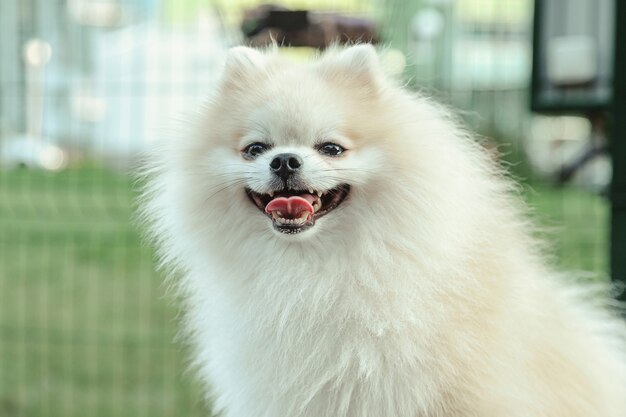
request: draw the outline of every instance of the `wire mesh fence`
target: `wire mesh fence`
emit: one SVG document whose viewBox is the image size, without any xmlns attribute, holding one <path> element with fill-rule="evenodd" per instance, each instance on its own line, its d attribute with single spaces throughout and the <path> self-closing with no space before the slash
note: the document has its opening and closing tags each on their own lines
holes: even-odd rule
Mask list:
<svg viewBox="0 0 626 417">
<path fill-rule="evenodd" d="M 154 267 L 152 252 L 141 243 L 132 215 L 136 186 L 128 173 L 137 155 L 159 135 L 166 121 L 194 108 L 214 82 L 228 46 L 241 42 L 239 26 L 242 11 L 259 3 L 156 0 L 91 1 L 3 0 L 0 4 L 0 275 L 0 416 L 198 416 L 208 414 L 196 382 L 186 371 L 184 345 L 176 341 L 176 308 Z M 383 60 L 389 71 L 405 77 L 410 87 L 423 90 L 459 108 L 469 127 L 485 136 L 502 160 L 526 183 L 522 191 L 555 242 L 556 262 L 563 267 L 606 275 L 608 207 L 600 192 L 606 184 L 606 161 L 600 160 L 576 177 L 575 185 L 556 188 L 546 178 L 581 148 L 591 129 L 582 118 L 533 118 L 526 109 L 530 62 L 532 2 L 527 0 L 385 1 L 283 1 L 290 8 L 313 8 L 369 17 L 378 23 L 384 47 Z"/>
</svg>

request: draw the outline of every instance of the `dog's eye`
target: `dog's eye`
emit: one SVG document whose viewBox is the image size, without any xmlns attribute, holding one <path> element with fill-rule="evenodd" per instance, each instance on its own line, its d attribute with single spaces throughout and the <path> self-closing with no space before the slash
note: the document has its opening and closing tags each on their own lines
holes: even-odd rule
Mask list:
<svg viewBox="0 0 626 417">
<path fill-rule="evenodd" d="M 320 153 L 327 156 L 337 156 L 341 154 L 345 151 L 345 148 L 337 144 L 328 142 L 321 145 L 317 148 Z"/>
<path fill-rule="evenodd" d="M 249 159 L 253 159 L 255 158 L 269 149 L 269 145 L 258 142 L 249 145 L 244 148 L 242 152 L 244 158 Z"/>
</svg>

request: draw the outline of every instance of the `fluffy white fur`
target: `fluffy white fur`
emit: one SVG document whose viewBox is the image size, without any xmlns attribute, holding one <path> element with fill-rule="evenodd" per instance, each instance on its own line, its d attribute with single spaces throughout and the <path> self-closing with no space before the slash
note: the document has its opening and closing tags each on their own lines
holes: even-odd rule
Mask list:
<svg viewBox="0 0 626 417">
<path fill-rule="evenodd" d="M 345 50 L 334 49 L 306 65 L 287 62 L 274 51 L 261 52 L 241 47 L 231 50 L 218 91 L 187 130 L 166 141 L 150 158 L 144 208 L 164 264 L 177 271 L 187 313 L 186 324 L 196 350 L 196 360 L 215 410 L 225 417 L 626 417 L 626 366 L 623 323 L 583 288 L 571 285 L 548 267 L 512 187 L 475 142 L 437 104 L 402 89 L 382 74 L 374 48 L 361 44 Z M 302 235 L 284 235 L 272 230 L 271 221 L 247 198 L 243 187 L 267 193 L 271 156 L 288 150 L 303 156 L 305 177 L 312 188 L 325 190 L 347 182 L 353 187 L 345 202 Z M 312 146 L 319 140 L 337 142 L 350 149 L 340 158 L 323 157 Z M 251 162 L 239 153 L 246 143 L 270 140 L 274 147 Z"/>
</svg>

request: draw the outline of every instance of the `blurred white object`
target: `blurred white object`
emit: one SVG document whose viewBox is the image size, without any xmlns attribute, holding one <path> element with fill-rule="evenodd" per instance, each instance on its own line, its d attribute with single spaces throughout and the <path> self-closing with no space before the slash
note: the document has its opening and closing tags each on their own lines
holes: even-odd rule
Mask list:
<svg viewBox="0 0 626 417">
<path fill-rule="evenodd" d="M 43 39 L 34 38 L 27 41 L 23 47 L 23 57 L 26 69 L 26 95 L 25 99 L 27 119 L 26 124 L 26 133 L 11 137 L 2 140 L 0 148 L 0 166 L 11 169 L 21 167 L 56 171 L 66 167 L 68 160 L 67 155 L 60 147 L 50 144 L 51 140 L 43 137 L 42 130 L 44 106 L 44 99 L 46 91 L 45 78 L 45 68 L 52 58 L 52 46 Z"/>
<path fill-rule="evenodd" d="M 547 72 L 548 78 L 553 84 L 563 86 L 589 83 L 596 79 L 598 70 L 596 63 L 597 59 L 597 49 L 594 39 L 590 36 L 565 36 L 553 38 L 549 41 L 547 55 Z"/>
<path fill-rule="evenodd" d="M 440 35 L 444 28 L 445 24 L 445 19 L 442 13 L 438 10 L 434 8 L 425 8 L 416 13 L 411 22 L 411 31 L 418 39 L 425 40 L 431 40 Z"/>
<path fill-rule="evenodd" d="M 68 0 L 67 7 L 68 11 L 73 18 L 81 24 L 86 25 L 100 27 L 113 27 L 117 26 L 122 22 L 123 14 L 123 10 L 122 5 L 115 1 L 107 0 Z"/>
<path fill-rule="evenodd" d="M 52 49 L 49 43 L 40 39 L 35 38 L 30 40 L 24 45 L 23 52 L 23 59 L 28 66 L 32 68 L 40 68 L 45 66 L 51 58 L 52 54 Z"/>
<path fill-rule="evenodd" d="M 594 131 L 588 118 L 572 116 L 535 116 L 532 120 L 532 126 L 525 145 L 525 149 L 530 163 L 535 171 L 545 177 L 552 178 L 567 164 L 574 160 L 593 143 L 600 144 L 604 139 L 598 136 Z M 605 190 L 610 182 L 612 171 L 612 165 L 608 154 L 602 154 L 596 156 L 577 170 L 571 181 L 574 184 L 590 190 L 599 191 Z"/>
<path fill-rule="evenodd" d="M 421 76 L 426 79 L 433 79 L 442 74 L 438 74 L 436 67 L 441 63 L 436 59 L 446 54 L 437 54 L 436 51 L 442 41 L 442 36 L 446 23 L 446 19 L 443 13 L 435 7 L 428 7 L 418 11 L 410 20 L 408 28 L 408 52 L 412 59 L 413 63 L 418 70 Z"/>
<path fill-rule="evenodd" d="M 60 170 L 66 167 L 68 162 L 67 154 L 61 148 L 42 141 L 40 137 L 34 137 L 27 135 L 11 137 L 4 139 L 0 148 L 0 165 L 2 168 L 13 169 L 21 167 L 35 169 L 41 169 L 55 171 Z"/>
</svg>

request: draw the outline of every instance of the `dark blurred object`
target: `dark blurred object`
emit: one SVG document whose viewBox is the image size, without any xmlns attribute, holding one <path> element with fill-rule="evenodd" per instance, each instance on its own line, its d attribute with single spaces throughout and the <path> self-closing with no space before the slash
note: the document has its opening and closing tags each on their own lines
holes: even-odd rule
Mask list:
<svg viewBox="0 0 626 417">
<path fill-rule="evenodd" d="M 360 42 L 376 43 L 379 41 L 376 24 L 368 19 L 337 14 L 299 10 L 293 11 L 281 6 L 269 4 L 265 4 L 245 11 L 241 27 L 243 33 L 248 43 L 252 46 L 264 46 L 276 41 L 279 45 L 294 46 L 305 46 L 323 49 L 333 43 L 342 44 Z"/>
<path fill-rule="evenodd" d="M 613 60 L 615 25 L 614 17 L 616 0 L 535 0 L 533 44 L 533 59 L 531 89 L 531 109 L 536 112 L 547 113 L 586 113 L 606 110 L 610 104 L 612 96 Z"/>
<path fill-rule="evenodd" d="M 609 151 L 609 147 L 607 143 L 607 112 L 597 111 L 599 112 L 591 112 L 585 115 L 591 123 L 591 131 L 587 140 L 587 146 L 573 159 L 562 166 L 556 174 L 556 179 L 559 184 L 564 184 L 571 180 L 579 170 L 581 170 L 587 164 L 591 162 L 594 158 L 606 155 Z"/>
<path fill-rule="evenodd" d="M 567 182 L 586 165 L 599 156 L 603 156 L 608 152 L 606 124 L 607 112 L 612 100 L 613 64 L 615 25 L 614 15 L 617 0 L 535 0 L 533 36 L 533 58 L 531 88 L 531 111 L 549 114 L 578 113 L 588 118 L 592 126 L 592 131 L 585 149 L 572 160 L 562 166 L 554 175 L 558 183 L 563 184 Z"/>
<path fill-rule="evenodd" d="M 613 280 L 622 290 L 619 296 L 620 300 L 626 302 L 626 276 L 626 145 L 626 93 L 626 27 L 624 23 L 626 19 L 626 2 L 622 1 L 616 3 L 615 20 L 616 24 L 614 68 L 615 76 L 613 82 L 614 99 L 612 104 L 611 113 L 612 117 L 611 148 L 613 163 L 613 176 L 610 193 L 611 199 L 611 274 Z M 626 318 L 626 310 L 621 312 Z"/>
</svg>

